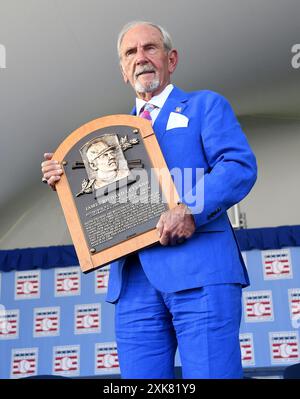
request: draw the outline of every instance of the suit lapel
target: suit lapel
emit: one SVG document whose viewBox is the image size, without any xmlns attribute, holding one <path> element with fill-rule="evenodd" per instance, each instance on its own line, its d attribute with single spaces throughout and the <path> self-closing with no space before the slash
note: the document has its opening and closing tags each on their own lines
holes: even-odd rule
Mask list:
<svg viewBox="0 0 300 399">
<path fill-rule="evenodd" d="M 174 86 L 174 87 L 161 110 L 153 126 L 153 130 L 154 130 L 158 139 L 162 138 L 165 133 L 168 120 L 171 112 L 182 113 L 187 105 L 188 96 L 186 93 Z"/>
<path fill-rule="evenodd" d="M 135 116 L 136 116 L 136 106 L 134 106 L 130 113 L 130 115 Z"/>
<path fill-rule="evenodd" d="M 171 112 L 183 113 L 184 110 L 187 105 L 188 98 L 188 94 L 174 86 L 172 91 L 166 101 L 154 123 L 153 128 L 154 131 L 158 140 L 165 134 L 167 123 Z M 131 115 L 136 115 L 136 107 L 134 107 L 131 112 Z"/>
</svg>

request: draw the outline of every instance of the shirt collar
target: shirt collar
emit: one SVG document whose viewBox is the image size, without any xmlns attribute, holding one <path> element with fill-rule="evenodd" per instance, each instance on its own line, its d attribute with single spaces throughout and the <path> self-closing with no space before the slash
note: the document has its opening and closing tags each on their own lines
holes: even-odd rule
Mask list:
<svg viewBox="0 0 300 399">
<path fill-rule="evenodd" d="M 161 93 L 156 96 L 152 97 L 150 101 L 148 102 L 138 98 L 136 98 L 136 115 L 139 115 L 142 108 L 146 103 L 154 104 L 157 108 L 161 109 L 163 106 L 169 95 L 173 89 L 173 84 L 168 84 L 165 88 Z"/>
</svg>

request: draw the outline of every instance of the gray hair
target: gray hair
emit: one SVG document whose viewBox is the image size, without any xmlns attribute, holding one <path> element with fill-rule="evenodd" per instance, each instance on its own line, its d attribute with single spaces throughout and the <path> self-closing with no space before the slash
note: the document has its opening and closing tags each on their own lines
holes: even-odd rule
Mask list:
<svg viewBox="0 0 300 399">
<path fill-rule="evenodd" d="M 146 21 L 140 21 L 136 20 L 138 21 L 133 21 L 128 23 L 123 27 L 118 36 L 117 45 L 118 54 L 120 59 L 121 59 L 121 45 L 124 35 L 132 28 L 139 25 L 149 25 L 159 30 L 162 35 L 163 41 L 163 43 L 165 51 L 169 51 L 172 50 L 173 46 L 172 39 L 170 35 L 164 28 L 159 25 Z"/>
</svg>

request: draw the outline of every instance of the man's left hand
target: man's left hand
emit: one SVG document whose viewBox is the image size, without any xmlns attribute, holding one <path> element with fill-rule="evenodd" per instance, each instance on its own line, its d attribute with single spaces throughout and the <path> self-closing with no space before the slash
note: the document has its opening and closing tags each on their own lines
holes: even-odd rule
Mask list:
<svg viewBox="0 0 300 399">
<path fill-rule="evenodd" d="M 169 245 L 176 245 L 181 243 L 192 236 L 196 228 L 194 218 L 187 206 L 183 204 L 180 204 L 172 209 L 167 211 L 162 214 L 156 227 L 160 238 L 160 244 L 164 246 Z"/>
</svg>

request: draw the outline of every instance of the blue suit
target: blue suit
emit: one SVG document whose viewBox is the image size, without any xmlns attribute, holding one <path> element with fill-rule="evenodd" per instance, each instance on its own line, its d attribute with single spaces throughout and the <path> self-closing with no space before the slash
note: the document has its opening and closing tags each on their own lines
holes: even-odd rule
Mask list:
<svg viewBox="0 0 300 399">
<path fill-rule="evenodd" d="M 209 91 L 186 93 L 174 87 L 153 125 L 153 129 L 169 169 L 178 168 L 183 172 L 185 168 L 204 168 L 204 206 L 201 214 L 194 203 L 188 200 L 189 194 L 186 187 L 177 187 L 182 202 L 186 203 L 194 215 L 196 230 L 192 237 L 180 245 L 163 247 L 159 244 L 139 251 L 138 254 L 143 272 L 153 288 L 166 295 L 187 290 L 198 289 L 202 287 L 232 284 L 242 286 L 249 285 L 248 275 L 230 223 L 226 214 L 226 210 L 243 199 L 249 192 L 256 180 L 256 161 L 238 122 L 227 100 L 216 93 Z M 107 302 L 117 302 L 124 285 L 122 278 L 125 258 L 111 264 Z M 188 117 L 188 126 L 165 130 L 171 112 L 176 112 Z M 193 176 L 193 188 L 201 183 Z"/>
</svg>

